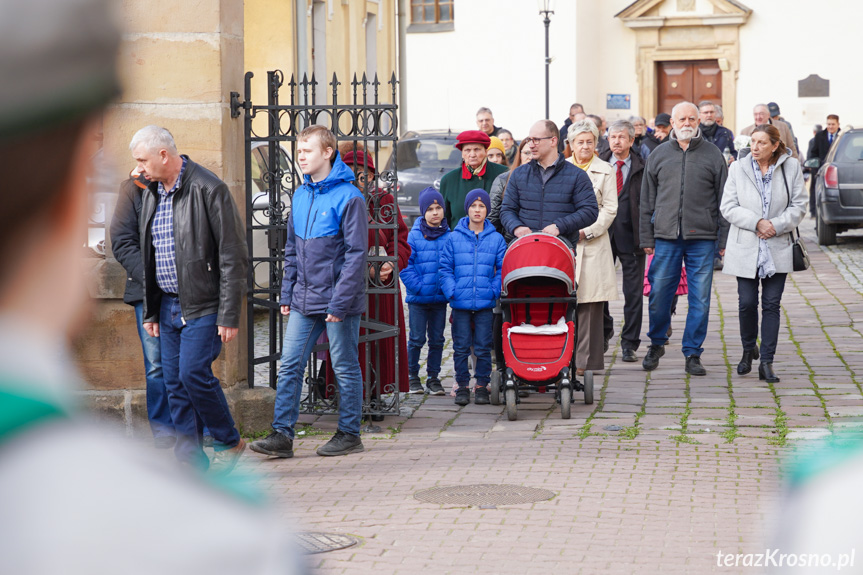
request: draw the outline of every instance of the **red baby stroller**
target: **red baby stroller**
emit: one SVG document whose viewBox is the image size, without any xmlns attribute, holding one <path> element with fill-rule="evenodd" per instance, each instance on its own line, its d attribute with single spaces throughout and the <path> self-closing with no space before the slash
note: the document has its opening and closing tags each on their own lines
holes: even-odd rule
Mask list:
<svg viewBox="0 0 863 575">
<path fill-rule="evenodd" d="M 504 370 L 493 372 L 490 384 L 491 402 L 500 405 L 500 393 L 504 395 L 508 420 L 516 420 L 518 393 L 519 387 L 539 392 L 555 391 L 560 400 L 562 418 L 569 419 L 573 391 L 583 391 L 585 404 L 593 404 L 593 386 L 591 380 L 584 385 L 574 380 L 575 334 L 576 304 L 575 259 L 571 250 L 564 240 L 542 233 L 532 233 L 513 242 L 505 253 L 502 269 L 502 290 L 500 302 L 503 312 L 503 351 L 505 362 Z"/>
</svg>

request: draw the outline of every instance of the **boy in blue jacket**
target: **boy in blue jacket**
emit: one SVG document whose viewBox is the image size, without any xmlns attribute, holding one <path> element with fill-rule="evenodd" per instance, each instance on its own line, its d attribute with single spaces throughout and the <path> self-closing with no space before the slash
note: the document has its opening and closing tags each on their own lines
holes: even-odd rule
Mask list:
<svg viewBox="0 0 863 575">
<path fill-rule="evenodd" d="M 470 400 L 468 358 L 472 345 L 476 356 L 475 377 L 475 404 L 490 404 L 488 387 L 491 371 L 491 357 L 493 318 L 492 310 L 501 291 L 501 269 L 506 247 L 505 240 L 486 219 L 490 206 L 489 194 L 482 189 L 474 189 L 467 194 L 465 201 L 465 211 L 469 214 L 460 220 L 444 245 L 440 269 L 441 287 L 453 310 L 451 331 L 454 349 L 454 361 L 458 388 L 456 392 L 455 404 L 462 406 L 469 404 Z"/>
<path fill-rule="evenodd" d="M 322 126 L 310 126 L 302 131 L 297 138 L 297 157 L 304 176 L 304 183 L 293 195 L 291 212 L 287 222 L 284 272 L 280 302 L 282 315 L 288 316 L 276 393 L 273 430 L 266 438 L 252 443 L 250 447 L 255 452 L 283 458 L 293 457 L 293 442 L 306 363 L 319 336 L 326 330 L 330 346 L 329 352 L 340 393 L 338 430 L 331 440 L 317 450 L 318 455 L 327 456 L 345 455 L 365 450 L 360 439 L 363 385 L 358 353 L 360 318 L 366 307 L 366 257 L 368 237 L 367 209 L 362 193 L 351 183 L 355 178 L 354 172 L 339 158 L 335 135 Z"/>
<path fill-rule="evenodd" d="M 444 391 L 439 378 L 444 342 L 444 330 L 446 319 L 447 299 L 440 288 L 439 271 L 442 250 L 449 230 L 444 214 L 444 200 L 442 195 L 432 187 L 428 187 L 419 194 L 419 204 L 423 217 L 417 219 L 408 237 L 411 253 L 407 267 L 399 274 L 407 291 L 406 299 L 409 309 L 410 335 L 408 345 L 409 393 L 423 393 L 423 388 L 419 376 L 419 357 L 428 333 L 428 345 L 426 393 L 433 395 L 443 395 Z"/>
</svg>

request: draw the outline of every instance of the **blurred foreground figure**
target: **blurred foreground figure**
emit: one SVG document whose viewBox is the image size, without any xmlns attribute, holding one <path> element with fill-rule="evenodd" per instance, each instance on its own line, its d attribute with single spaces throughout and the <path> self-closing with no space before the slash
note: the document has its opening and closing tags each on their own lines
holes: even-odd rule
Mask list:
<svg viewBox="0 0 863 575">
<path fill-rule="evenodd" d="M 69 338 L 86 322 L 86 292 L 79 261 L 86 232 L 88 201 L 85 172 L 90 154 L 89 122 L 117 91 L 114 60 L 120 37 L 110 18 L 108 0 L 0 0 L 0 167 L 5 179 L 0 197 L 0 573 L 21 575 L 57 573 L 74 574 L 300 573 L 298 557 L 285 532 L 260 502 L 214 487 L 153 458 L 104 430 L 80 420 L 70 408 L 69 391 L 80 384 L 67 352 Z"/>
</svg>

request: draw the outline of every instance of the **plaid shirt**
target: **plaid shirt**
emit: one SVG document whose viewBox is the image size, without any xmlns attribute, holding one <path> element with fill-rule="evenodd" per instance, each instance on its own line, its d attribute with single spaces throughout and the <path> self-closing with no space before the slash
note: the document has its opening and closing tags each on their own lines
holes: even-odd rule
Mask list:
<svg viewBox="0 0 863 575">
<path fill-rule="evenodd" d="M 166 191 L 162 183 L 158 182 L 158 191 L 160 198 L 152 224 L 152 243 L 155 249 L 156 263 L 156 278 L 158 286 L 166 293 L 179 293 L 175 254 L 175 244 L 173 230 L 173 209 L 172 194 L 176 192 L 180 185 L 188 160 L 184 158 L 178 178 L 171 190 Z"/>
</svg>

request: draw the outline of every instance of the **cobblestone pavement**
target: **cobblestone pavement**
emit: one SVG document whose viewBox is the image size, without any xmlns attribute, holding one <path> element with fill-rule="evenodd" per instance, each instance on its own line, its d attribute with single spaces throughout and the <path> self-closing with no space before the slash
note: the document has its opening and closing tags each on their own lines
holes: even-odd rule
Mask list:
<svg viewBox="0 0 863 575">
<path fill-rule="evenodd" d="M 606 373 L 597 375 L 597 402 L 591 406 L 574 400 L 571 420 L 562 420 L 550 394 L 535 394 L 520 403 L 517 421 L 509 422 L 499 406 L 456 407 L 450 397 L 406 397 L 412 417 L 387 417 L 381 433 L 364 435 L 365 452 L 341 458 L 320 458 L 313 451 L 336 426 L 332 416 L 302 420 L 314 425 L 297 441 L 293 460 L 267 460 L 250 453 L 243 457 L 245 468 L 260 477 L 259 485 L 287 510 L 284 515 L 300 529 L 352 534 L 362 539 L 361 546 L 310 557 L 321 573 L 596 573 L 752 573 L 758 570 L 717 566 L 717 553 L 762 552 L 769 539 L 769 518 L 780 497 L 782 468 L 798 445 L 842 432 L 857 433 L 863 428 L 863 257 L 863 235 L 840 237 L 840 245 L 822 251 L 815 243 L 811 219 L 800 226 L 812 260 L 812 270 L 790 276 L 783 299 L 782 322 L 775 366 L 782 382 L 768 386 L 754 374 L 738 376 L 735 369 L 741 355 L 735 279 L 716 272 L 710 326 L 702 359 L 708 371 L 707 377 L 686 377 L 680 343 L 687 308 L 683 297 L 673 322 L 674 334 L 657 371 L 644 372 L 639 363 L 622 364 L 617 337 L 606 355 Z M 425 488 L 470 484 L 512 484 L 550 489 L 557 495 L 549 501 L 492 508 L 443 506 L 417 501 L 413 494 Z M 452 376 L 451 346 L 447 344 L 442 375 Z M 612 304 L 612 315 L 622 320 L 622 300 Z"/>
</svg>

